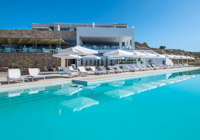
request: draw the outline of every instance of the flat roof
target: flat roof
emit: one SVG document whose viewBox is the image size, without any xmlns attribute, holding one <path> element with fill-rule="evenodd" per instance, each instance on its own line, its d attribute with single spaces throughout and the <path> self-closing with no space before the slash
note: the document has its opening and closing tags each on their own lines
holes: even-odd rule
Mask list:
<svg viewBox="0 0 200 140">
<path fill-rule="evenodd" d="M 32 26 L 29 27 L 33 28 L 37 28 L 38 26 L 38 28 L 43 27 L 58 27 L 58 25 L 62 28 L 69 28 L 84 27 L 93 27 L 93 23 L 62 23 L 56 22 L 52 24 L 44 24 L 36 23 L 32 23 Z M 94 26 L 97 27 L 112 28 L 128 28 L 127 24 L 125 23 L 120 23 L 104 24 L 95 24 L 94 22 Z"/>
</svg>

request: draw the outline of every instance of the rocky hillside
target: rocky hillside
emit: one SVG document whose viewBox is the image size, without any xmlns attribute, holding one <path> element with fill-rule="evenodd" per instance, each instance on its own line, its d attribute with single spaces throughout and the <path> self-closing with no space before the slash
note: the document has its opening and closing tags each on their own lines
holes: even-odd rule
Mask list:
<svg viewBox="0 0 200 140">
<path fill-rule="evenodd" d="M 196 62 L 200 62 L 200 52 L 187 52 L 183 50 L 171 49 L 163 49 L 153 48 L 149 47 L 147 43 L 144 42 L 143 44 L 139 43 L 140 42 L 135 42 L 135 49 L 138 50 L 153 50 L 158 53 L 161 54 L 166 54 L 181 55 L 194 57 Z"/>
</svg>

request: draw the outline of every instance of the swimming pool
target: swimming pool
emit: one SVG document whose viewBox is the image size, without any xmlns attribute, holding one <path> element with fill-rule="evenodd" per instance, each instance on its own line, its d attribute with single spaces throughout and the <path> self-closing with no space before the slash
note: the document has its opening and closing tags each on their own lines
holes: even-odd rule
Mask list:
<svg viewBox="0 0 200 140">
<path fill-rule="evenodd" d="M 0 140 L 41 140 L 45 139 L 50 140 L 77 140 L 82 139 L 87 140 L 134 139 L 138 140 L 149 139 L 155 140 L 182 139 L 200 139 L 200 92 L 199 88 L 200 76 L 200 70 L 188 71 L 134 78 L 109 82 L 100 83 L 88 86 L 78 86 L 71 83 L 46 86 L 27 87 L 23 89 L 22 88 L 0 93 Z"/>
</svg>

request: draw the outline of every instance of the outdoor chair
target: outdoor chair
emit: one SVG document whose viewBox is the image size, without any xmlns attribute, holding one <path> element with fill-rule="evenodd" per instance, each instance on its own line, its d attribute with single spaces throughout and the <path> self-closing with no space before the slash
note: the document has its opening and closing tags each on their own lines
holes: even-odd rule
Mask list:
<svg viewBox="0 0 200 140">
<path fill-rule="evenodd" d="M 28 48 L 23 48 L 23 51 L 21 52 L 26 53 L 28 52 Z"/>
<path fill-rule="evenodd" d="M 89 73 L 90 74 L 94 75 L 94 72 L 92 71 L 86 71 L 85 67 L 81 66 L 77 68 L 79 69 L 81 75 L 86 75 L 86 77 Z"/>
<path fill-rule="evenodd" d="M 64 73 L 63 72 L 63 68 L 62 67 L 58 67 L 58 69 L 57 73 L 60 72 Z"/>
<path fill-rule="evenodd" d="M 64 75 L 69 75 L 70 77 L 71 78 L 75 76 L 78 76 L 79 78 L 79 72 L 73 72 L 68 68 L 70 67 L 63 67 L 63 74 L 62 72 L 61 77 Z"/>
<path fill-rule="evenodd" d="M 107 71 L 108 75 L 110 73 L 115 73 L 115 70 L 108 70 L 103 66 L 99 66 L 102 71 Z"/>
<path fill-rule="evenodd" d="M 5 52 L 8 53 L 12 52 L 11 51 L 11 49 L 9 48 L 5 48 Z"/>
<path fill-rule="evenodd" d="M 123 70 L 119 70 L 117 69 L 115 70 L 112 66 L 108 66 L 109 69 L 114 71 L 118 73 L 119 72 L 123 72 Z"/>
<path fill-rule="evenodd" d="M 166 69 L 166 67 L 160 64 L 159 65 L 161 69 Z"/>
<path fill-rule="evenodd" d="M 78 72 L 78 70 L 73 70 L 75 69 L 71 66 L 69 66 L 69 69 L 73 72 Z"/>
<path fill-rule="evenodd" d="M 34 78 L 44 78 L 45 81 L 45 76 L 44 75 L 40 75 L 39 69 L 37 68 L 30 68 L 28 69 L 29 71 L 29 75 L 33 77 L 32 80 L 33 82 L 34 80 Z"/>
<path fill-rule="evenodd" d="M 129 72 L 129 69 L 122 69 L 118 66 L 116 66 L 117 71 L 118 70 L 122 70 L 124 72 Z"/>
<path fill-rule="evenodd" d="M 142 71 L 134 65 L 132 65 L 133 69 L 136 71 Z"/>
<path fill-rule="evenodd" d="M 142 67 L 138 64 L 138 66 L 137 64 L 138 68 L 142 71 L 145 71 L 146 69 Z"/>
<path fill-rule="evenodd" d="M 157 67 L 153 64 L 152 63 L 153 68 L 158 69 L 160 69 L 160 67 Z"/>
<path fill-rule="evenodd" d="M 135 69 L 130 67 L 129 65 L 125 65 L 126 68 L 130 71 L 135 71 Z"/>
<path fill-rule="evenodd" d="M 94 66 L 90 66 L 90 67 L 94 73 L 96 73 L 101 75 L 102 74 L 106 74 L 106 71 L 102 71 L 96 70 L 98 69 Z"/>
<path fill-rule="evenodd" d="M 150 70 L 152 69 L 145 67 L 147 66 L 142 65 L 140 66 L 146 70 Z"/>
<path fill-rule="evenodd" d="M 147 66 L 153 70 L 157 70 L 157 68 L 155 68 L 150 65 Z"/>
<path fill-rule="evenodd" d="M 23 81 L 24 83 L 25 79 L 28 81 L 28 79 L 22 76 L 21 77 L 21 73 L 20 69 L 8 69 L 8 77 L 7 78 L 8 84 L 10 84 L 10 80 L 17 81 Z"/>
</svg>

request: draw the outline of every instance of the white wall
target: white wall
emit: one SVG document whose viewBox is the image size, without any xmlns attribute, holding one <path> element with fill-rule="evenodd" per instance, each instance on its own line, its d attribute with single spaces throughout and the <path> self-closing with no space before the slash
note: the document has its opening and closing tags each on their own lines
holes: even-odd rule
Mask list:
<svg viewBox="0 0 200 140">
<path fill-rule="evenodd" d="M 102 28 L 94 27 L 96 28 L 90 27 L 77 27 L 77 43 L 78 45 L 81 44 L 80 37 L 118 37 L 127 36 L 131 36 L 131 39 L 133 43 L 132 44 L 132 49 L 135 50 L 135 46 L 134 33 L 134 28 Z"/>
</svg>

